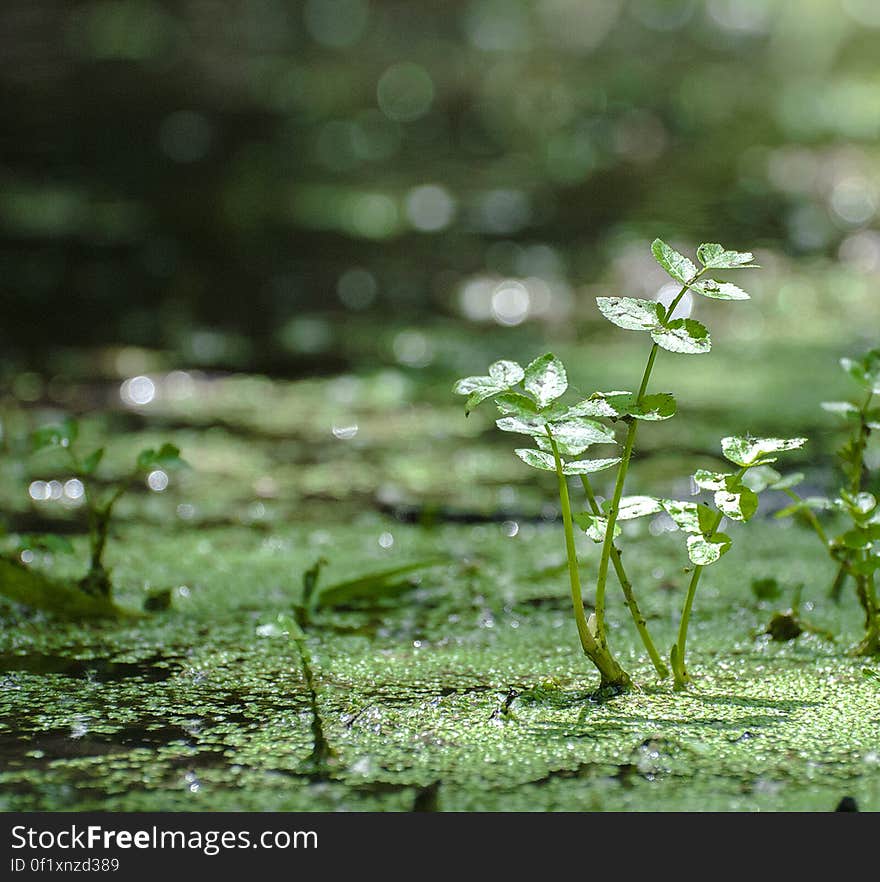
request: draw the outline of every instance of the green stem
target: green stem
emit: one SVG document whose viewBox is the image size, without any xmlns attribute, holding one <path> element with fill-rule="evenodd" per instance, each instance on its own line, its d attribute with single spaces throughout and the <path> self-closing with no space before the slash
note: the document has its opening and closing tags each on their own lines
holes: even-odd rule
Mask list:
<svg viewBox="0 0 880 882">
<path fill-rule="evenodd" d="M 591 631 L 585 614 L 577 560 L 569 493 L 557 444 L 548 426 L 547 432 L 554 458 L 559 490 L 560 504 L 562 513 L 573 610 L 579 637 L 584 652 L 597 668 L 601 676 L 599 694 L 616 693 L 629 690 L 632 686 L 631 679 L 604 645 L 600 647 Z"/>
<path fill-rule="evenodd" d="M 584 653 L 590 655 L 595 651 L 596 643 L 589 629 L 584 608 L 573 529 L 570 499 L 566 479 L 563 473 L 561 460 L 556 442 L 548 428 L 548 433 L 555 462 L 564 531 L 572 601 L 577 629 Z"/>
<path fill-rule="evenodd" d="M 617 576 L 627 604 L 643 643 L 660 678 L 665 679 L 668 675 L 668 670 L 661 657 L 648 630 L 647 622 L 639 607 L 633 591 L 632 585 L 625 572 L 619 551 L 616 546 L 612 544 L 611 555 L 611 562 Z M 596 516 L 601 516 L 602 513 L 595 496 L 591 483 L 587 475 L 582 475 L 581 479 L 584 490 L 591 512 Z"/>
<path fill-rule="evenodd" d="M 679 627 L 678 636 L 671 655 L 674 679 L 674 689 L 679 690 L 684 689 L 692 681 L 686 670 L 685 658 L 687 635 L 690 616 L 697 589 L 702 573 L 705 568 L 703 565 L 695 565 L 688 587 Z M 719 511 L 715 515 L 709 531 L 706 535 L 709 542 L 715 537 L 724 515 Z M 736 478 L 742 478 L 749 467 L 742 467 L 737 474 Z"/>
<path fill-rule="evenodd" d="M 816 533 L 827 549 L 830 545 L 829 539 L 817 517 L 813 510 L 805 506 L 801 510 Z M 804 503 L 803 498 L 789 487 L 783 490 L 791 499 L 797 503 Z"/>
<path fill-rule="evenodd" d="M 623 492 L 637 432 L 638 421 L 630 418 L 622 458 L 618 468 L 613 495 L 607 517 L 606 531 L 603 543 L 596 588 L 596 631 L 598 644 L 604 648 L 606 644 L 605 613 L 605 599 L 607 580 L 615 529 L 619 511 L 619 505 Z M 653 343 L 640 384 L 636 404 L 640 405 L 645 395 L 654 366 L 658 350 L 658 343 Z M 665 314 L 665 320 L 672 316 L 675 309 L 688 289 L 706 270 L 702 268 L 688 283 L 683 286 L 671 303 Z"/>
</svg>

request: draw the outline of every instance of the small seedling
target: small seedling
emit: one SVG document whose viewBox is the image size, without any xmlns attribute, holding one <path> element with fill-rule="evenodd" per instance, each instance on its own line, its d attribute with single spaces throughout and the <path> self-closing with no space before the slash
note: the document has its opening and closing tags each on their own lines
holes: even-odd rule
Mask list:
<svg viewBox="0 0 880 882">
<path fill-rule="evenodd" d="M 846 582 L 852 578 L 865 616 L 865 636 L 854 650 L 855 654 L 864 656 L 880 654 L 880 612 L 875 583 L 876 574 L 880 566 L 880 505 L 876 496 L 864 489 L 866 473 L 865 453 L 871 433 L 880 428 L 880 406 L 875 405 L 875 396 L 880 395 L 880 350 L 874 349 L 858 360 L 843 358 L 840 365 L 861 388 L 861 394 L 853 401 L 824 402 L 822 408 L 840 416 L 851 426 L 849 436 L 837 453 L 844 481 L 836 497 L 802 497 L 792 489 L 803 476 L 791 476 L 785 490 L 793 501 L 792 505 L 778 513 L 777 517 L 799 516 L 807 522 L 839 568 L 831 589 L 831 596 L 837 601 Z M 847 522 L 846 530 L 832 538 L 823 526 L 818 513 L 833 512 L 842 514 Z"/>
<path fill-rule="evenodd" d="M 90 563 L 88 572 L 78 583 L 79 589 L 92 596 L 110 599 L 112 592 L 112 585 L 103 561 L 106 544 L 115 505 L 136 480 L 157 469 L 168 470 L 180 468 L 187 464 L 181 459 L 179 449 L 171 444 L 165 443 L 158 449 L 146 449 L 140 452 L 131 471 L 102 490 L 96 478 L 96 473 L 106 450 L 102 447 L 83 455 L 78 447 L 79 427 L 77 421 L 69 419 L 57 425 L 46 426 L 34 432 L 30 440 L 33 452 L 51 450 L 62 451 L 73 476 L 83 483 L 83 497 L 87 515 L 89 535 Z"/>
</svg>

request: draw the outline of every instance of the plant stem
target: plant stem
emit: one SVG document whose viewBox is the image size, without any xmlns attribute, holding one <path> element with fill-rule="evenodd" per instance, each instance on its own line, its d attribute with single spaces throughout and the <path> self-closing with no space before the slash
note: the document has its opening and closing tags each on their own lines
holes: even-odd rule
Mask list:
<svg viewBox="0 0 880 882">
<path fill-rule="evenodd" d="M 705 566 L 701 565 L 695 565 L 688 588 L 679 626 L 678 636 L 671 655 L 675 690 L 682 690 L 692 681 L 685 667 L 685 658 L 687 635 L 690 615 L 699 581 Z M 710 541 L 714 538 L 723 519 L 724 515 L 720 510 L 715 516 L 706 537 Z M 743 466 L 737 474 L 737 478 L 741 478 L 749 468 Z"/>
<path fill-rule="evenodd" d="M 591 631 L 585 614 L 574 537 L 570 499 L 558 447 L 548 426 L 547 434 L 550 441 L 555 463 L 563 521 L 572 603 L 578 633 L 584 654 L 593 662 L 600 674 L 600 693 L 626 691 L 632 687 L 631 679 L 609 652 L 607 646 L 598 644 Z"/>
<path fill-rule="evenodd" d="M 602 549 L 596 587 L 596 630 L 598 643 L 604 647 L 606 643 L 605 618 L 605 599 L 607 579 L 615 528 L 624 487 L 638 428 L 638 421 L 630 418 L 621 461 L 618 468 L 613 494 L 607 517 L 606 531 Z M 637 397 L 637 406 L 642 402 L 652 373 L 659 347 L 655 342 L 650 352 L 641 380 Z M 671 316 L 691 284 L 703 274 L 704 269 L 697 272 L 693 279 L 683 286 L 666 311 L 665 320 Z"/>
<path fill-rule="evenodd" d="M 614 568 L 627 604 L 643 643 L 660 678 L 665 679 L 669 673 L 649 633 L 646 620 L 639 607 L 630 582 L 624 570 L 619 550 L 612 544 L 611 555 L 611 563 Z M 591 513 L 601 517 L 602 513 L 595 496 L 591 483 L 587 475 L 582 475 L 581 480 Z"/>
</svg>

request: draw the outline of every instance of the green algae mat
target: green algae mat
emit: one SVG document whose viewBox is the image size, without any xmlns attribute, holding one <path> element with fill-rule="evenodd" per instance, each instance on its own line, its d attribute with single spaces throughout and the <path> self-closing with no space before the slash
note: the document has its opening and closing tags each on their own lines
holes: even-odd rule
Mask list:
<svg viewBox="0 0 880 882">
<path fill-rule="evenodd" d="M 174 611 L 135 624 L 73 627 L 23 615 L 6 628 L 0 650 L 0 805 L 7 810 L 625 810 L 830 810 L 846 795 L 868 810 L 880 806 L 880 685 L 842 650 L 860 627 L 856 608 L 815 607 L 813 618 L 842 635 L 835 643 L 813 634 L 780 645 L 763 633 L 775 604 L 751 598 L 748 583 L 774 567 L 780 535 L 711 576 L 692 638 L 696 689 L 682 695 L 657 682 L 622 626 L 613 635 L 642 690 L 601 704 L 588 699 L 595 674 L 580 656 L 562 582 L 563 549 L 553 550 L 556 527 L 523 524 L 513 537 L 503 524 L 422 529 L 370 516 L 319 534 L 305 527 L 263 533 L 249 528 L 204 530 L 194 537 L 158 533 L 149 542 L 121 536 L 136 552 L 117 563 L 117 577 L 132 585 L 158 573 L 175 584 Z M 274 622 L 302 590 L 298 575 L 319 555 L 340 557 L 368 573 L 442 549 L 456 561 L 407 577 L 399 594 L 317 614 L 309 636 L 320 717 L 332 755 L 320 773 L 307 762 L 314 748 L 310 697 L 294 647 Z M 633 575 L 656 590 L 644 593 L 653 629 L 664 645 L 673 639 L 679 598 L 676 543 L 660 536 L 654 560 L 633 564 Z M 792 577 L 810 577 L 826 563 L 808 553 L 810 539 L 785 531 L 785 541 L 803 545 L 804 560 Z M 387 533 L 395 540 L 389 549 L 378 544 Z M 627 624 L 615 605 L 614 623 Z"/>
<path fill-rule="evenodd" d="M 122 473 L 136 450 L 171 439 L 193 465 L 157 493 L 144 487 L 124 499 L 106 554 L 120 607 L 138 612 L 149 591 L 171 590 L 171 609 L 117 622 L 74 624 L 4 600 L 0 606 L 0 810 L 298 810 L 396 811 L 429 810 L 831 810 L 847 795 L 868 811 L 880 808 L 880 683 L 877 662 L 847 655 L 863 626 L 854 596 L 835 606 L 826 596 L 834 568 L 806 528 L 759 514 L 764 523 L 707 575 L 694 614 L 688 651 L 695 688 L 683 694 L 656 680 L 614 584 L 609 590 L 610 639 L 640 690 L 602 703 L 590 700 L 596 672 L 580 653 L 569 604 L 563 540 L 546 485 L 519 466 L 479 413 L 464 421 L 444 375 L 431 384 L 388 369 L 366 376 L 296 382 L 151 371 L 158 394 L 147 406 L 124 404 L 111 377 L 103 391 L 71 381 L 63 399 L 108 401 L 82 424 L 86 444 L 108 442 L 105 469 Z M 735 406 L 755 431 L 784 432 L 793 425 L 811 437 L 812 448 L 798 466 L 817 489 L 827 482 L 835 435 L 815 409 L 816 390 L 838 353 L 830 348 L 781 353 L 772 364 L 790 396 L 759 395 L 762 360 L 740 371 Z M 80 508 L 65 495 L 63 467 L 33 460 L 12 447 L 0 479 L 0 493 L 11 529 L 69 535 L 77 555 L 37 555 L 31 566 L 59 577 L 81 577 L 87 552 Z M 692 465 L 713 468 L 719 428 L 728 420 L 701 391 L 704 376 L 681 395 L 691 417 L 686 437 L 674 427 L 646 434 L 636 467 L 640 485 L 686 496 Z M 657 643 L 667 652 L 675 635 L 686 579 L 680 538 L 652 521 L 625 524 L 640 551 L 625 560 Z M 304 577 L 320 560 L 319 603 L 306 632 L 313 689 L 282 623 L 302 600 Z M 787 609 L 799 589 L 801 617 L 814 628 L 785 643 L 765 633 L 773 614 Z M 599 547 L 578 537 L 584 585 L 592 585 Z M 47 421 L 53 409 L 8 416 L 10 431 Z M 754 581 L 777 578 L 778 596 L 752 590 Z M 731 369 L 722 351 L 710 367 L 716 381 Z M 574 380 L 591 389 L 605 362 Z M 318 712 L 323 763 L 314 763 Z M 792 365 L 810 382 L 793 384 Z"/>
</svg>

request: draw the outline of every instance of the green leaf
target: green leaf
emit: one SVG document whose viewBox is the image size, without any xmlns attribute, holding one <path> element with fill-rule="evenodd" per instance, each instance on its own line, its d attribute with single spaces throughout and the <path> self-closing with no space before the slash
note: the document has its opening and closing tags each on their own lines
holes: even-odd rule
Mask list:
<svg viewBox="0 0 880 882">
<path fill-rule="evenodd" d="M 858 528 L 856 528 L 846 532 L 836 539 L 837 543 L 851 549 L 861 550 L 866 549 L 871 547 L 872 541 L 866 530 Z"/>
<path fill-rule="evenodd" d="M 496 426 L 502 431 L 528 435 L 546 437 L 545 422 L 543 417 L 537 416 L 529 418 L 523 418 L 516 416 L 501 417 L 496 422 Z"/>
<path fill-rule="evenodd" d="M 701 468 L 695 472 L 693 476 L 694 481 L 699 488 L 704 490 L 715 491 L 727 489 L 727 479 L 734 476 L 729 473 L 712 472 Z"/>
<path fill-rule="evenodd" d="M 568 455 L 576 455 L 582 452 L 594 444 L 615 443 L 614 431 L 595 421 L 584 418 L 578 418 L 559 423 L 551 423 L 551 430 L 560 448 L 564 447 Z M 549 438 L 542 439 L 549 443 Z"/>
<path fill-rule="evenodd" d="M 846 401 L 829 401 L 827 402 L 822 402 L 820 406 L 823 410 L 848 418 L 854 418 L 858 419 L 860 415 L 860 408 L 852 402 Z"/>
<path fill-rule="evenodd" d="M 519 448 L 514 451 L 517 456 L 526 464 L 533 468 L 546 471 L 555 471 L 555 460 L 552 454 L 529 448 Z"/>
<path fill-rule="evenodd" d="M 627 330 L 650 331 L 660 326 L 663 307 L 657 301 L 639 299 L 627 297 L 598 297 L 597 302 L 600 311 L 604 317 L 617 326 Z"/>
<path fill-rule="evenodd" d="M 502 391 L 506 387 L 492 386 L 487 385 L 476 389 L 468 398 L 465 404 L 465 413 L 467 417 L 478 405 Z"/>
<path fill-rule="evenodd" d="M 717 518 L 715 513 L 706 504 L 700 503 L 697 508 L 699 528 L 701 533 L 706 536 L 710 536 L 717 528 Z"/>
<path fill-rule="evenodd" d="M 48 448 L 70 448 L 77 439 L 79 430 L 78 422 L 70 417 L 59 424 L 42 427 L 34 432 L 31 436 L 31 447 L 34 452 Z"/>
<path fill-rule="evenodd" d="M 701 534 L 688 536 L 687 542 L 688 556 L 693 563 L 700 566 L 707 566 L 715 562 L 728 551 L 731 545 L 731 538 L 725 534 L 718 533 L 710 539 Z"/>
<path fill-rule="evenodd" d="M 709 298 L 721 300 L 734 301 L 742 301 L 751 299 L 749 294 L 734 284 L 727 282 L 721 282 L 711 279 L 702 279 L 689 286 L 690 290 Z"/>
<path fill-rule="evenodd" d="M 651 247 L 652 253 L 655 259 L 672 278 L 684 284 L 690 282 L 698 272 L 695 265 L 687 258 L 658 238 L 654 240 Z"/>
<path fill-rule="evenodd" d="M 653 497 L 645 496 L 631 496 L 622 498 L 619 503 L 617 520 L 621 521 L 630 520 L 660 512 L 663 508 L 661 500 Z M 606 506 L 610 505 L 609 501 Z"/>
<path fill-rule="evenodd" d="M 707 328 L 698 321 L 691 319 L 676 319 L 663 326 L 651 331 L 651 338 L 661 347 L 672 352 L 686 354 L 701 354 L 709 352 L 711 348 L 711 340 Z"/>
<path fill-rule="evenodd" d="M 355 602 L 384 599 L 394 596 L 414 587 L 411 582 L 400 578 L 414 571 L 450 564 L 449 558 L 438 557 L 417 561 L 372 573 L 342 582 L 327 586 L 318 592 L 315 598 L 315 606 L 320 607 L 331 607 L 345 605 Z"/>
<path fill-rule="evenodd" d="M 776 462 L 776 458 L 769 454 L 801 448 L 807 442 L 806 438 L 781 439 L 777 438 L 756 438 L 732 436 L 721 439 L 721 447 L 725 458 L 739 466 L 748 467 L 755 465 Z"/>
<path fill-rule="evenodd" d="M 838 507 L 842 507 L 857 523 L 866 523 L 877 506 L 877 499 L 873 494 L 866 492 L 861 492 L 857 494 L 850 494 L 846 492 L 842 492 Z"/>
<path fill-rule="evenodd" d="M 489 377 L 497 383 L 509 388 L 518 384 L 524 379 L 525 373 L 523 369 L 518 363 L 507 360 L 500 360 L 489 366 Z"/>
<path fill-rule="evenodd" d="M 778 598 L 782 592 L 781 586 L 776 578 L 770 577 L 753 579 L 750 586 L 753 594 L 758 600 L 770 600 Z"/>
<path fill-rule="evenodd" d="M 880 349 L 873 349 L 860 359 L 856 360 L 842 357 L 840 363 L 844 370 L 866 389 L 871 389 L 874 394 L 880 394 Z"/>
<path fill-rule="evenodd" d="M 158 450 L 148 449 L 142 450 L 135 461 L 139 470 L 163 469 L 170 469 L 186 467 L 187 463 L 181 458 L 179 448 L 172 444 L 166 442 Z"/>
<path fill-rule="evenodd" d="M 744 487 L 737 492 L 722 490 L 716 491 L 714 498 L 716 507 L 725 515 L 734 520 L 746 522 L 754 515 L 757 510 L 759 501 L 756 492 Z"/>
<path fill-rule="evenodd" d="M 531 362 L 525 370 L 524 386 L 527 392 L 534 396 L 539 407 L 543 408 L 562 395 L 566 390 L 568 385 L 566 371 L 561 361 L 551 353 L 547 353 Z"/>
<path fill-rule="evenodd" d="M 674 522 L 677 528 L 686 532 L 695 533 L 702 532 L 699 522 L 697 503 L 668 499 L 661 499 L 661 504 L 664 510 Z"/>
<path fill-rule="evenodd" d="M 564 475 L 577 475 L 590 474 L 604 470 L 616 465 L 622 460 L 619 458 L 611 458 L 607 459 L 580 460 L 566 463 L 563 468 Z"/>
<path fill-rule="evenodd" d="M 497 396 L 495 400 L 498 407 L 503 413 L 516 416 L 525 419 L 533 418 L 537 413 L 537 406 L 533 400 L 522 394 L 511 392 L 505 392 Z"/>
<path fill-rule="evenodd" d="M 592 540 L 597 543 L 603 543 L 607 529 L 608 523 L 607 518 L 601 516 L 597 516 L 587 512 L 579 513 L 573 515 L 573 520 L 587 535 Z M 615 523 L 613 535 L 615 539 L 620 535 L 621 531 L 619 524 Z"/>
<path fill-rule="evenodd" d="M 704 267 L 712 269 L 755 268 L 754 257 L 751 252 L 726 251 L 722 245 L 715 243 L 704 243 L 697 248 L 697 256 Z"/>
<path fill-rule="evenodd" d="M 86 475 L 93 475 L 103 458 L 105 452 L 105 448 L 99 448 L 87 456 L 82 463 L 82 472 Z"/>
<path fill-rule="evenodd" d="M 656 421 L 668 419 L 676 413 L 676 401 L 670 393 L 655 393 L 643 396 L 641 403 L 637 403 L 637 396 L 629 392 L 597 392 L 590 398 L 572 407 L 564 416 L 580 414 L 602 418 L 619 419 L 629 416 L 637 420 Z"/>
<path fill-rule="evenodd" d="M 862 670 L 862 675 L 867 679 L 880 685 L 880 672 L 864 667 Z"/>
</svg>

